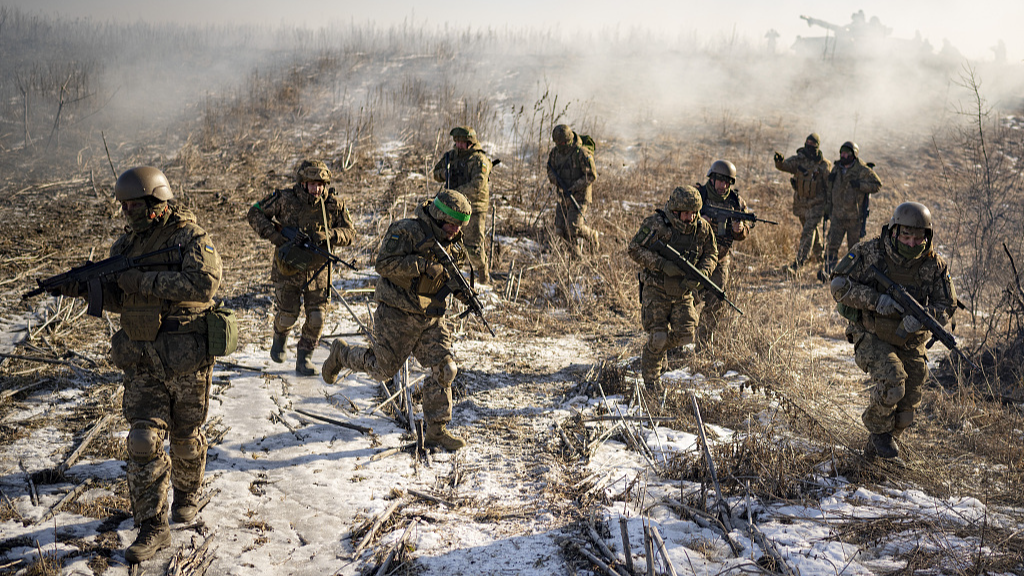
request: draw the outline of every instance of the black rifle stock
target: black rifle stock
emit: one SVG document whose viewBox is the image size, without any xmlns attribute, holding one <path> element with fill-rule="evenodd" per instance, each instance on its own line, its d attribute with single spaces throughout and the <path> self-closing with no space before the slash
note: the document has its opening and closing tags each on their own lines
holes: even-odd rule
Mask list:
<svg viewBox="0 0 1024 576">
<path fill-rule="evenodd" d="M 316 243 L 304 232 L 294 227 L 285 227 L 280 230 L 282 235 L 296 246 L 302 249 L 318 255 L 335 264 L 340 264 L 357 271 L 358 269 L 353 263 L 347 262 L 323 248 Z"/>
<path fill-rule="evenodd" d="M 936 319 L 914 298 L 900 285 L 891 280 L 873 264 L 870 269 L 874 276 L 883 286 L 888 294 L 904 309 L 904 313 L 913 316 L 932 334 L 931 340 L 926 345 L 929 349 L 936 340 L 940 341 L 947 349 L 961 357 L 973 370 L 980 371 L 979 367 L 970 360 L 958 347 L 954 336 L 942 327 Z M 902 336 L 902 324 L 896 335 Z"/>
<path fill-rule="evenodd" d="M 582 210 L 578 202 L 570 191 L 568 187 L 549 163 L 548 168 L 555 177 L 557 187 L 563 196 L 569 198 L 576 208 L 582 214 Z M 585 221 L 585 216 L 583 216 L 583 217 Z"/>
<path fill-rule="evenodd" d="M 744 312 L 728 299 L 724 290 L 686 259 L 675 249 L 658 239 L 656 239 L 647 246 L 663 257 L 677 265 L 684 273 L 688 277 L 696 281 L 703 287 L 714 295 L 720 300 L 725 302 L 743 316 Z"/>
<path fill-rule="evenodd" d="M 448 253 L 435 238 L 431 238 L 429 248 L 431 252 L 445 270 L 449 277 L 448 284 L 452 291 L 462 295 L 468 307 L 466 311 L 458 317 L 464 317 L 471 312 L 478 316 L 481 321 L 491 334 L 496 337 L 495 333 L 483 315 L 483 307 L 475 292 L 463 275 L 456 264 Z"/>
<path fill-rule="evenodd" d="M 133 257 L 122 255 L 113 256 L 98 262 L 91 262 L 54 276 L 43 279 L 37 279 L 37 288 L 23 294 L 22 299 L 30 298 L 46 292 L 55 292 L 63 286 L 73 284 L 85 284 L 87 288 L 88 314 L 95 317 L 102 317 L 103 301 L 101 283 L 103 279 L 122 273 L 130 269 L 159 265 L 181 265 L 181 246 L 177 245 Z M 149 263 L 149 259 L 173 251 L 177 251 L 177 259 Z"/>
<path fill-rule="evenodd" d="M 757 218 L 755 213 L 713 206 L 705 204 L 700 211 L 700 215 L 718 221 L 723 221 L 729 219 L 745 221 L 758 222 L 774 225 L 778 225 L 778 222 L 765 219 Z"/>
</svg>

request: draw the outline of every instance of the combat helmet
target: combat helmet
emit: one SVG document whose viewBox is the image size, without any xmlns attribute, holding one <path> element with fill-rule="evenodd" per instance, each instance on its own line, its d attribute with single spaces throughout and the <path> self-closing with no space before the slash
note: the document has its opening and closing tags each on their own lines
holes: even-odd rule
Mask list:
<svg viewBox="0 0 1024 576">
<path fill-rule="evenodd" d="M 472 145 L 479 144 L 476 132 L 472 127 L 464 126 L 454 127 L 450 132 L 450 135 L 454 141 L 465 141 Z"/>
<path fill-rule="evenodd" d="M 442 189 L 437 194 L 428 208 L 432 217 L 440 222 L 447 222 L 461 226 L 468 222 L 472 213 L 472 207 L 469 201 L 464 195 L 457 191 L 448 189 Z"/>
<path fill-rule="evenodd" d="M 552 140 L 557 144 L 564 144 L 571 143 L 574 138 L 574 133 L 568 125 L 561 124 L 555 126 L 552 131 Z"/>
<path fill-rule="evenodd" d="M 844 149 L 848 149 L 852 154 L 854 158 L 858 157 L 859 152 L 859 148 L 857 144 L 851 141 L 845 141 L 840 147 L 840 152 Z"/>
<path fill-rule="evenodd" d="M 917 202 L 904 202 L 897 206 L 889 223 L 889 227 L 893 228 L 898 225 L 924 229 L 930 238 L 932 228 L 932 221 L 930 210 L 922 204 Z"/>
<path fill-rule="evenodd" d="M 168 180 L 162 171 L 154 167 L 148 166 L 143 166 L 130 169 L 121 174 L 117 180 L 114 188 L 115 198 L 119 201 L 133 200 L 151 197 L 160 202 L 164 202 L 173 199 L 173 194 Z"/>
<path fill-rule="evenodd" d="M 805 140 L 805 145 L 807 141 L 813 141 L 816 147 L 820 147 L 820 136 L 815 132 L 807 136 Z"/>
<path fill-rule="evenodd" d="M 706 176 L 710 178 L 714 175 L 726 177 L 730 179 L 730 183 L 735 183 L 737 172 L 734 164 L 725 160 L 716 160 L 711 166 Z"/>
<path fill-rule="evenodd" d="M 297 171 L 296 178 L 299 185 L 303 184 L 307 182 L 322 182 L 325 184 L 329 184 L 331 180 L 331 173 L 325 162 L 318 160 L 304 160 Z"/>
<path fill-rule="evenodd" d="M 699 212 L 703 204 L 699 191 L 695 187 L 687 185 L 675 188 L 670 195 L 665 207 L 666 211 L 671 212 L 683 211 L 684 212 Z"/>
</svg>

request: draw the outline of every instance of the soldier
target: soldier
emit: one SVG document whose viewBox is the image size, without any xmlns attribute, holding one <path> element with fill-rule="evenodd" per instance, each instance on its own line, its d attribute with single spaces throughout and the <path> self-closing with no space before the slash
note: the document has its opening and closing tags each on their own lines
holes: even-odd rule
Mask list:
<svg viewBox="0 0 1024 576">
<path fill-rule="evenodd" d="M 580 254 L 576 239 L 581 237 L 588 242 L 591 251 L 595 253 L 599 250 L 598 233 L 586 224 L 586 212 L 592 200 L 592 186 L 597 176 L 594 154 L 585 146 L 581 137 L 573 132 L 567 125 L 556 125 L 552 132 L 552 139 L 556 146 L 550 150 L 547 165 L 548 180 L 558 189 L 555 219 L 555 227 L 557 234 L 568 241 L 574 254 Z"/>
<path fill-rule="evenodd" d="M 879 237 L 858 244 L 836 265 L 830 286 L 838 311 L 849 320 L 845 336 L 853 344 L 857 366 L 869 374 L 874 385 L 868 406 L 861 418 L 870 435 L 865 453 L 894 459 L 900 453 L 894 441 L 912 423 L 923 393 L 923 386 L 928 374 L 925 344 L 930 335 L 919 320 L 905 311 L 884 289 L 869 269 L 873 264 L 896 283 L 900 284 L 943 326 L 950 320 L 955 309 L 956 298 L 946 262 L 935 253 L 930 211 L 923 204 L 908 202 L 897 206 L 888 225 L 883 226 Z"/>
<path fill-rule="evenodd" d="M 463 230 L 464 243 L 470 263 L 483 281 L 489 281 L 489 263 L 485 246 L 485 223 L 489 208 L 489 175 L 493 164 L 483 151 L 474 129 L 470 127 L 455 127 L 450 132 L 455 148 L 447 152 L 434 166 L 433 177 L 435 181 L 444 183 L 444 188 L 458 191 L 468 199 L 472 206 L 472 217 Z"/>
<path fill-rule="evenodd" d="M 747 204 L 733 187 L 736 180 L 736 168 L 730 161 L 716 160 L 708 170 L 706 183 L 697 185 L 704 206 L 710 205 L 735 210 L 746 211 Z M 752 224 L 746 221 L 730 219 L 721 220 L 702 216 L 714 228 L 718 253 L 717 264 L 710 279 L 723 289 L 727 288 L 731 258 L 730 250 L 733 243 L 747 239 Z M 697 346 L 699 350 L 708 350 L 713 343 L 714 333 L 726 306 L 723 301 L 705 296 L 697 329 Z"/>
<path fill-rule="evenodd" d="M 214 359 L 208 352 L 206 313 L 214 307 L 213 297 L 221 282 L 222 263 L 210 239 L 189 210 L 168 202 L 174 198 L 166 176 L 157 168 L 145 166 L 129 169 L 117 179 L 114 191 L 128 223 L 125 233 L 114 242 L 109 254 L 135 257 L 167 248 L 179 248 L 181 260 L 174 256 L 142 269 L 131 269 L 102 284 L 103 308 L 121 315 L 121 328 L 111 337 L 111 361 L 124 371 L 122 412 L 130 427 L 126 442 L 126 473 L 134 521 L 140 532 L 124 554 L 131 565 L 147 560 L 171 542 L 167 504 L 168 488 L 173 485 L 172 521 L 188 523 L 196 517 L 206 464 L 207 442 L 201 428 L 207 417 Z M 67 284 L 59 291 L 66 296 L 80 296 L 84 288 Z M 170 455 L 164 449 L 164 440 L 170 438 Z"/>
<path fill-rule="evenodd" d="M 821 260 L 823 256 L 823 241 L 821 225 L 824 216 L 826 183 L 831 169 L 831 164 L 820 151 L 820 139 L 817 133 L 812 133 L 806 138 L 804 146 L 794 155 L 784 159 L 781 153 L 775 152 L 774 159 L 776 169 L 795 175 L 789 180 L 794 190 L 793 205 L 793 214 L 799 218 L 802 228 L 795 261 L 786 267 L 787 272 L 794 273 L 809 260 Z"/>
<path fill-rule="evenodd" d="M 667 350 L 692 343 L 698 317 L 693 300 L 693 294 L 700 286 L 694 281 L 686 277 L 678 265 L 648 247 L 657 239 L 674 249 L 706 275 L 711 277 L 718 259 L 718 250 L 713 227 L 699 215 L 703 200 L 695 187 L 676 187 L 663 209 L 645 219 L 628 248 L 629 256 L 643 267 L 640 274 L 641 316 L 642 327 L 649 335 L 641 355 L 641 368 L 645 384 L 650 387 L 657 383 L 667 364 Z"/>
<path fill-rule="evenodd" d="M 447 285 L 448 274 L 429 249 L 435 239 L 458 264 L 466 258 L 461 229 L 471 218 L 472 207 L 468 199 L 459 192 L 443 189 L 431 200 L 427 200 L 415 210 L 415 217 L 394 221 L 386 233 L 374 267 L 381 277 L 375 288 L 375 298 L 378 304 L 374 317 L 370 347 L 350 346 L 339 338 L 333 342 L 329 356 L 323 366 L 323 379 L 332 384 L 342 368 L 362 371 L 379 380 L 388 380 L 396 374 L 410 354 L 432 372 L 424 384 L 422 400 L 425 426 L 425 444 L 456 450 L 466 445 L 466 441 L 447 430 L 452 414 L 451 385 L 457 373 L 457 365 L 451 350 L 453 341 L 448 322 L 444 316 L 450 291 Z"/>
<path fill-rule="evenodd" d="M 829 175 L 825 200 L 825 219 L 832 218 L 827 240 L 824 269 L 817 274 L 822 282 L 826 281 L 838 258 L 839 250 L 845 238 L 849 250 L 865 235 L 865 226 L 867 217 L 868 195 L 878 192 L 881 187 L 881 181 L 869 165 L 865 164 L 858 156 L 859 148 L 855 143 L 848 141 L 840 147 L 840 159 L 836 161 Z"/>
<path fill-rule="evenodd" d="M 247 213 L 248 222 L 261 238 L 268 239 L 276 246 L 272 264 L 271 278 L 274 283 L 276 312 L 273 327 L 274 333 L 270 356 L 275 363 L 282 363 L 286 358 L 285 346 L 288 334 L 298 321 L 300 310 L 304 304 L 306 316 L 297 345 L 296 372 L 304 377 L 317 374 L 310 358 L 319 341 L 330 295 L 331 265 L 324 266 L 323 258 L 297 248 L 284 234 L 300 232 L 329 252 L 334 246 L 351 245 L 355 235 L 353 223 L 345 204 L 333 188 L 326 188 L 331 180 L 330 171 L 324 162 L 317 160 L 303 161 L 296 173 L 296 186 L 275 191 L 252 206 Z"/>
</svg>

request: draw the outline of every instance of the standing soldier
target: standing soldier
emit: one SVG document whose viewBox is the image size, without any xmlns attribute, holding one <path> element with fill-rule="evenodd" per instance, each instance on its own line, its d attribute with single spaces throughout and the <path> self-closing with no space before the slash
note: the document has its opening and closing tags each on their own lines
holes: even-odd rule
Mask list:
<svg viewBox="0 0 1024 576">
<path fill-rule="evenodd" d="M 468 199 L 472 206 L 472 217 L 463 230 L 465 248 L 471 264 L 484 282 L 489 282 L 489 263 L 485 246 L 485 223 L 489 208 L 489 175 L 493 164 L 483 151 L 474 129 L 470 127 L 456 127 L 450 131 L 455 147 L 446 153 L 434 166 L 433 175 L 435 181 L 444 183 L 444 188 L 458 191 Z"/>
<path fill-rule="evenodd" d="M 928 375 L 926 345 L 930 332 L 922 327 L 922 323 L 887 294 L 883 285 L 873 274 L 870 266 L 875 266 L 912 296 L 942 325 L 947 324 L 955 310 L 956 297 L 945 261 L 935 253 L 930 211 L 923 204 L 908 202 L 897 206 L 888 225 L 883 227 L 879 237 L 858 244 L 836 265 L 830 288 L 838 310 L 849 322 L 846 332 L 847 340 L 853 344 L 857 366 L 869 374 L 874 385 L 868 406 L 862 415 L 862 421 L 870 434 L 865 454 L 889 458 L 897 457 L 899 452 L 894 440 L 912 423 L 923 393 L 923 385 Z"/>
<path fill-rule="evenodd" d="M 573 132 L 566 124 L 554 126 L 551 137 L 556 146 L 550 150 L 547 165 L 548 180 L 558 189 L 555 219 L 555 228 L 557 233 L 568 241 L 574 254 L 581 254 L 576 239 L 581 237 L 588 242 L 591 251 L 595 253 L 599 250 L 598 233 L 586 224 L 586 212 L 592 200 L 592 186 L 597 176 L 593 152 L 585 146 L 581 137 Z"/>
<path fill-rule="evenodd" d="M 130 427 L 126 443 L 128 489 L 138 536 L 124 554 L 131 565 L 147 560 L 171 542 L 167 505 L 168 488 L 173 485 L 173 502 L 169 516 L 176 522 L 191 522 L 197 513 L 206 464 L 207 442 L 201 428 L 207 417 L 214 359 L 209 353 L 206 314 L 214 306 L 213 297 L 221 282 L 222 263 L 207 233 L 196 222 L 195 216 L 188 210 L 168 202 L 174 198 L 167 177 L 156 167 L 136 167 L 121 174 L 113 189 L 129 225 L 110 249 L 111 256 L 136 257 L 168 248 L 166 263 L 145 266 L 146 270 L 130 269 L 102 284 L 103 308 L 120 315 L 121 327 L 111 338 L 111 359 L 124 372 L 122 412 Z M 82 287 L 67 284 L 59 290 L 64 296 L 81 296 Z M 164 449 L 164 440 L 170 438 L 170 455 Z M 170 252 L 180 252 L 180 260 Z"/>
<path fill-rule="evenodd" d="M 819 272 L 819 279 L 824 282 L 836 264 L 840 248 L 845 237 L 848 250 L 865 236 L 868 214 L 868 196 L 879 191 L 881 187 L 881 181 L 869 165 L 860 160 L 858 144 L 848 141 L 840 147 L 840 159 L 836 161 L 829 175 L 825 203 L 826 218 L 832 218 L 827 240 L 824 269 Z"/>
<path fill-rule="evenodd" d="M 704 206 L 712 206 L 733 210 L 746 211 L 747 204 L 733 187 L 736 180 L 736 168 L 730 161 L 716 160 L 708 170 L 706 183 L 697 186 Z M 701 216 L 714 228 L 718 253 L 717 264 L 710 279 L 723 289 L 727 288 L 731 258 L 730 250 L 733 242 L 745 240 L 748 236 L 751 226 L 747 221 L 729 218 L 721 219 L 705 216 Z M 709 296 L 705 293 L 703 298 L 704 302 L 697 328 L 697 346 L 699 350 L 708 350 L 713 343 L 714 335 L 725 306 L 724 301 Z"/>
<path fill-rule="evenodd" d="M 286 357 L 285 346 L 288 334 L 297 322 L 304 302 L 306 317 L 297 346 L 296 373 L 305 376 L 317 374 L 310 358 L 319 341 L 330 295 L 331 267 L 323 258 L 297 247 L 304 235 L 329 253 L 333 246 L 350 245 L 355 237 L 353 222 L 342 199 L 329 187 L 331 175 L 325 163 L 318 160 L 306 160 L 299 166 L 296 186 L 275 191 L 252 206 L 247 213 L 248 222 L 261 238 L 269 239 L 275 246 L 271 277 L 275 285 L 276 313 L 273 326 L 274 333 L 270 356 L 275 363 L 283 363 Z"/>
<path fill-rule="evenodd" d="M 330 384 L 334 382 L 342 368 L 361 371 L 378 380 L 389 380 L 398 372 L 410 354 L 423 366 L 431 369 L 431 376 L 424 382 L 422 399 L 425 427 L 424 444 L 441 446 L 449 450 L 456 450 L 466 445 L 466 441 L 447 430 L 452 414 L 451 385 L 457 373 L 457 366 L 452 351 L 453 341 L 448 321 L 444 317 L 450 293 L 448 273 L 429 248 L 436 242 L 459 264 L 466 258 L 461 229 L 471 218 L 472 207 L 468 199 L 459 192 L 443 189 L 431 200 L 427 200 L 415 210 L 415 217 L 394 221 L 385 234 L 375 267 L 381 277 L 375 289 L 376 308 L 369 347 L 350 346 L 339 338 L 333 342 L 329 356 L 323 366 L 323 379 Z"/>
<path fill-rule="evenodd" d="M 663 209 L 645 219 L 628 248 L 630 257 L 643 267 L 640 273 L 641 318 L 643 328 L 649 335 L 641 355 L 641 368 L 645 384 L 650 387 L 657 383 L 666 367 L 668 349 L 692 343 L 698 318 L 692 296 L 700 285 L 687 277 L 678 265 L 649 247 L 657 240 L 672 248 L 707 276 L 711 276 L 718 260 L 718 251 L 712 226 L 698 215 L 703 202 L 699 193 L 693 186 L 676 187 Z"/>
<path fill-rule="evenodd" d="M 820 139 L 817 133 L 812 133 L 806 139 L 804 147 L 798 149 L 796 154 L 784 159 L 781 153 L 775 152 L 774 159 L 776 169 L 795 175 L 789 180 L 794 190 L 793 205 L 793 214 L 799 218 L 802 229 L 795 261 L 786 267 L 786 271 L 794 273 L 809 260 L 821 260 L 823 256 L 823 240 L 821 225 L 824 216 L 826 184 L 831 168 L 831 164 L 820 151 Z"/>
</svg>

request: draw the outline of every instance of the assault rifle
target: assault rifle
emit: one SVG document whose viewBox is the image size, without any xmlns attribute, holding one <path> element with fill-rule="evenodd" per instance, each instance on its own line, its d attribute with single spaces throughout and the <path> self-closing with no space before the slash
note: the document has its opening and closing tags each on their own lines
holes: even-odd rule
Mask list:
<svg viewBox="0 0 1024 576">
<path fill-rule="evenodd" d="M 568 187 L 549 163 L 548 166 L 555 178 L 557 187 L 563 196 L 569 198 L 576 208 L 581 214 L 585 221 L 585 216 L 583 216 L 581 208 L 578 202 L 569 190 Z"/>
<path fill-rule="evenodd" d="M 359 270 L 354 264 L 343 260 L 329 251 L 321 247 L 309 237 L 309 235 L 295 227 L 284 227 L 280 231 L 283 236 L 297 247 L 325 258 L 329 262 L 343 265 L 353 270 Z"/>
<path fill-rule="evenodd" d="M 980 371 L 979 367 L 975 364 L 958 348 L 955 337 L 941 326 L 937 320 L 914 298 L 900 285 L 896 283 L 888 277 L 876 266 L 871 265 L 870 269 L 874 276 L 883 286 L 888 294 L 903 308 L 903 312 L 916 318 L 923 326 L 931 332 L 932 337 L 925 346 L 929 349 L 937 339 L 949 350 L 960 356 L 974 371 Z M 901 324 L 897 331 L 897 336 L 902 337 L 907 336 Z"/>
<path fill-rule="evenodd" d="M 473 289 L 463 275 L 449 254 L 440 244 L 436 238 L 432 238 L 429 250 L 443 267 L 449 276 L 448 287 L 463 298 L 467 305 L 467 309 L 458 318 L 463 318 L 471 312 L 478 316 L 491 335 L 496 337 L 495 333 L 483 315 L 483 306 Z"/>
<path fill-rule="evenodd" d="M 654 239 L 647 247 L 653 250 L 663 257 L 675 264 L 683 271 L 686 276 L 699 283 L 703 288 L 716 296 L 719 300 L 723 301 L 736 310 L 739 314 L 744 315 L 743 311 L 727 298 L 724 290 L 686 259 L 676 250 L 659 239 Z"/>
<path fill-rule="evenodd" d="M 88 314 L 95 317 L 101 317 L 103 306 L 101 281 L 131 269 L 160 265 L 181 265 L 182 258 L 180 245 L 176 245 L 134 257 L 118 255 L 96 262 L 90 262 L 63 273 L 45 279 L 37 280 L 37 288 L 23 294 L 22 299 L 30 298 L 45 292 L 50 293 L 58 292 L 62 286 L 74 284 L 78 285 L 85 284 L 87 288 Z M 171 252 L 177 252 L 177 260 L 148 261 L 152 258 Z"/>
<path fill-rule="evenodd" d="M 725 208 L 704 204 L 700 211 L 700 215 L 721 222 L 729 219 L 756 222 L 761 222 L 773 225 L 778 225 L 778 222 L 765 219 L 757 218 L 755 213 Z"/>
</svg>

